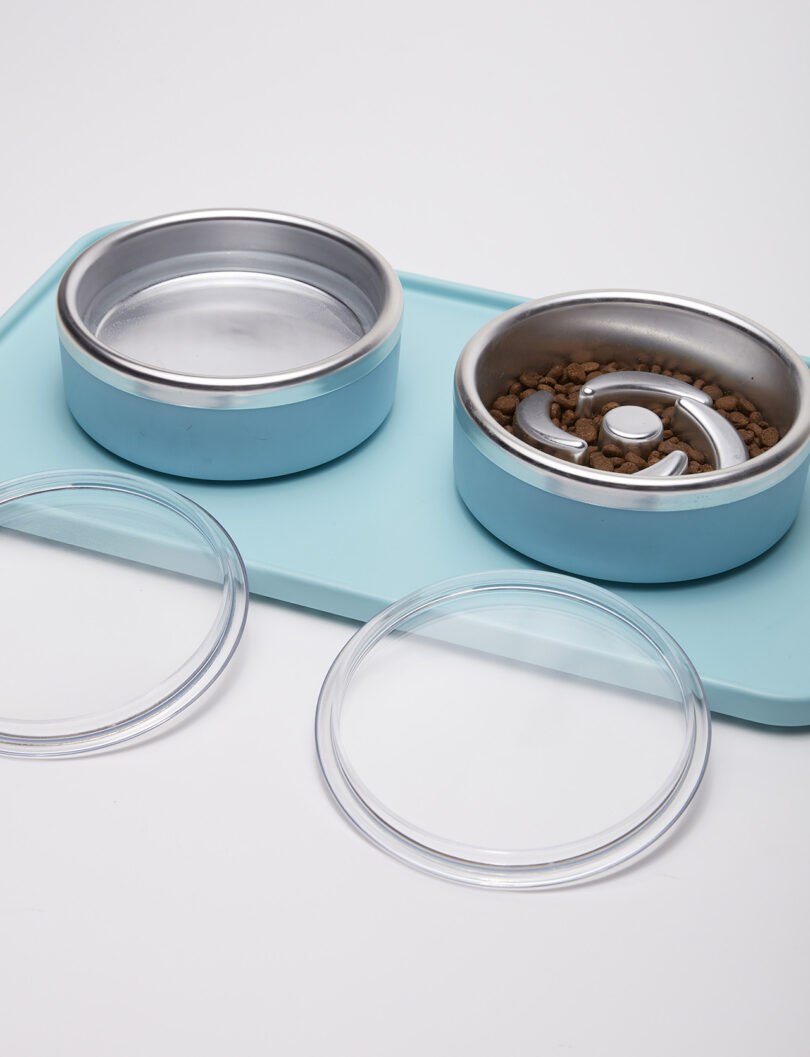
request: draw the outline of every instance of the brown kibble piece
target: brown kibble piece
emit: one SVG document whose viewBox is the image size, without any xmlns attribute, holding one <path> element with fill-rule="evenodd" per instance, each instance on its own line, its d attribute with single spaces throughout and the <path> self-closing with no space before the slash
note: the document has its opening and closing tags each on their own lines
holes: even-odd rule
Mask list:
<svg viewBox="0 0 810 1057">
<path fill-rule="evenodd" d="M 762 454 L 763 449 L 756 443 L 753 443 L 748 446 L 749 457 L 754 458 Z"/>
<path fill-rule="evenodd" d="M 684 373 L 679 373 L 677 372 L 672 375 L 674 379 L 691 385 L 693 381 L 692 376 Z"/>
<path fill-rule="evenodd" d="M 622 450 L 618 445 L 609 442 L 603 446 L 602 451 L 608 457 L 613 458 L 622 456 Z"/>
<path fill-rule="evenodd" d="M 520 381 L 525 387 L 532 388 L 537 388 L 539 381 L 540 383 L 541 376 L 537 371 L 527 370 L 520 375 Z"/>
<path fill-rule="evenodd" d="M 739 411 L 732 411 L 728 417 L 730 422 L 737 428 L 744 428 L 748 423 L 748 416 Z"/>
<path fill-rule="evenodd" d="M 714 402 L 723 396 L 723 392 L 720 387 L 714 384 L 706 385 L 703 390 Z"/>
<path fill-rule="evenodd" d="M 637 472 L 638 467 L 628 460 L 621 463 L 617 468 L 618 472 L 627 474 Z"/>
<path fill-rule="evenodd" d="M 591 455 L 589 461 L 592 468 L 600 470 L 613 470 L 613 461 L 603 454 L 597 451 Z"/>
<path fill-rule="evenodd" d="M 567 367 L 567 377 L 569 381 L 578 384 L 582 384 L 585 380 L 586 372 L 581 364 L 573 363 Z"/>
<path fill-rule="evenodd" d="M 658 444 L 657 449 L 660 453 L 666 455 L 671 453 L 676 450 L 679 450 L 680 443 L 673 438 L 668 438 L 663 440 Z"/>
<path fill-rule="evenodd" d="M 737 397 L 732 395 L 726 395 L 715 399 L 715 407 L 719 410 L 730 412 L 737 412 L 738 402 Z"/>
<path fill-rule="evenodd" d="M 597 430 L 595 424 L 590 418 L 583 417 L 576 420 L 574 427 L 574 431 L 576 435 L 585 440 L 589 444 L 594 442 L 597 437 Z"/>
<path fill-rule="evenodd" d="M 670 423 L 674 413 L 674 406 L 668 406 L 662 411 L 660 416 L 662 421 L 664 425 L 668 427 Z"/>
<path fill-rule="evenodd" d="M 741 410 L 749 414 L 756 411 L 756 407 L 751 401 L 739 394 L 736 394 L 739 406 Z"/>
<path fill-rule="evenodd" d="M 520 402 L 521 401 L 537 392 L 537 389 L 527 388 L 522 391 L 519 397 Z"/>
<path fill-rule="evenodd" d="M 513 414 L 518 404 L 518 401 L 516 397 L 511 395 L 506 395 L 497 398 L 493 406 L 493 410 L 496 410 L 504 414 Z"/>
<path fill-rule="evenodd" d="M 642 468 L 646 467 L 647 463 L 645 459 L 635 452 L 630 451 L 626 455 L 626 460 L 634 464 L 638 468 Z"/>
<path fill-rule="evenodd" d="M 561 408 L 558 402 L 554 401 L 551 405 L 550 413 L 552 418 L 556 419 L 560 418 L 561 412 Z"/>
<path fill-rule="evenodd" d="M 590 372 L 586 375 L 585 381 L 587 382 L 599 376 L 602 372 L 597 370 Z"/>
<path fill-rule="evenodd" d="M 555 364 L 546 372 L 548 377 L 555 381 L 559 380 L 563 373 L 564 369 L 563 365 L 559 364 Z"/>
<path fill-rule="evenodd" d="M 763 416 L 759 411 L 755 410 L 750 413 L 750 421 L 753 423 L 761 423 L 764 421 Z"/>
<path fill-rule="evenodd" d="M 518 381 L 511 384 L 509 388 L 509 394 L 519 396 L 523 388 L 522 383 Z"/>
<path fill-rule="evenodd" d="M 662 368 L 660 364 L 652 364 L 650 368 L 650 372 L 654 374 L 662 374 Z"/>
<path fill-rule="evenodd" d="M 774 427 L 770 426 L 762 432 L 760 439 L 761 444 L 767 447 L 773 446 L 779 439 L 779 435 L 778 430 Z"/>
<path fill-rule="evenodd" d="M 594 361 L 587 361 L 581 365 L 583 369 L 586 373 L 589 373 L 600 370 L 601 366 L 598 362 Z"/>
<path fill-rule="evenodd" d="M 746 428 L 737 430 L 744 444 L 748 444 L 754 440 L 755 434 L 753 430 Z"/>
<path fill-rule="evenodd" d="M 701 378 L 697 378 L 693 383 L 695 387 L 702 390 L 705 388 L 706 384 L 705 380 Z"/>
<path fill-rule="evenodd" d="M 620 406 L 617 402 L 609 402 L 604 404 L 601 410 L 603 414 L 605 414 L 610 411 Z"/>
<path fill-rule="evenodd" d="M 562 415 L 562 422 L 563 426 L 567 427 L 573 425 L 576 420 L 576 416 L 573 410 L 569 408 L 564 411 Z"/>
<path fill-rule="evenodd" d="M 563 409 L 573 410 L 576 406 L 577 402 L 577 395 L 575 394 L 559 393 L 556 398 L 558 402 Z"/>
<path fill-rule="evenodd" d="M 502 426 L 506 426 L 510 420 L 506 416 L 496 409 L 492 409 L 490 413 L 493 418 Z"/>
</svg>

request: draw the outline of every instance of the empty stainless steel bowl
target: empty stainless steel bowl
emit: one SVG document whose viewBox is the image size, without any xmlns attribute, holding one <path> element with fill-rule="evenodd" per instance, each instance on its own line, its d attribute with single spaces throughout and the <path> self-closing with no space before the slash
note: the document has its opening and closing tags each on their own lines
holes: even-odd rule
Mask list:
<svg viewBox="0 0 810 1057">
<path fill-rule="evenodd" d="M 277 213 L 246 211 L 205 211 L 161 217 L 122 228 L 87 248 L 68 268 L 58 289 L 57 310 L 65 390 L 70 410 L 83 429 L 112 452 L 141 465 L 174 474 L 207 479 L 243 479 L 276 476 L 315 466 L 345 453 L 369 436 L 385 419 L 394 398 L 403 302 L 401 286 L 395 272 L 377 252 L 348 233 L 311 220 Z"/>
<path fill-rule="evenodd" d="M 463 349 L 456 370 L 454 464 L 458 492 L 475 517 L 490 531 L 512 547 L 545 564 L 589 576 L 628 582 L 676 581 L 700 577 L 735 567 L 768 549 L 787 531 L 797 514 L 807 474 L 810 451 L 810 372 L 797 355 L 777 337 L 745 318 L 711 305 L 680 297 L 631 291 L 598 291 L 545 298 L 516 307 L 483 327 Z M 664 367 L 696 374 L 727 389 L 737 389 L 755 401 L 782 438 L 762 455 L 698 474 L 663 476 L 613 474 L 576 461 L 577 452 L 553 454 L 499 426 L 487 408 L 525 369 L 547 370 L 556 360 L 605 363 L 638 355 Z"/>
</svg>

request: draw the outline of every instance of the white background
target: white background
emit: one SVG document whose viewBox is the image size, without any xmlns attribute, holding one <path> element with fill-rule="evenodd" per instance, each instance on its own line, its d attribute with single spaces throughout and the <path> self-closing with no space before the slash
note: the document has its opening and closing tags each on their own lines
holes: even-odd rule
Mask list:
<svg viewBox="0 0 810 1057">
<path fill-rule="evenodd" d="M 456 887 L 413 872 L 369 846 L 340 819 L 319 781 L 311 728 L 317 693 L 329 663 L 353 629 L 346 623 L 257 600 L 234 667 L 203 706 L 150 742 L 97 758 L 59 762 L 0 761 L 0 1049 L 3 1054 L 437 1054 L 805 1054 L 810 1046 L 808 1014 L 810 736 L 717 721 L 709 777 L 685 825 L 650 858 L 622 874 L 577 890 L 510 896 Z M 689 294 L 742 311 L 808 354 L 808 8 L 801 0 L 656 3 L 359 3 L 108 3 L 7 4 L 2 26 L 0 307 L 10 304 L 77 236 L 109 222 L 206 205 L 262 207 L 312 215 L 356 232 L 403 269 L 533 296 L 595 286 L 631 286 Z"/>
</svg>

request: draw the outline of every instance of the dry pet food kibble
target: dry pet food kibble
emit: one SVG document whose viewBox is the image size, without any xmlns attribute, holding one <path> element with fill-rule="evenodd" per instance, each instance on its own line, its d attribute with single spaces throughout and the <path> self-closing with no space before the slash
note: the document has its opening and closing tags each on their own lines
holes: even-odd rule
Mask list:
<svg viewBox="0 0 810 1057">
<path fill-rule="evenodd" d="M 690 445 L 686 438 L 671 429 L 673 406 L 655 406 L 651 409 L 660 417 L 664 426 L 663 440 L 646 459 L 634 453 L 625 453 L 613 444 L 598 445 L 598 436 L 603 414 L 619 405 L 614 402 L 606 403 L 599 412 L 589 416 L 577 416 L 575 410 L 581 385 L 600 374 L 637 370 L 671 377 L 703 390 L 713 401 L 715 410 L 735 427 L 747 449 L 750 458 L 755 458 L 778 442 L 780 435 L 776 427 L 769 425 L 751 400 L 739 393 L 723 390 L 717 383 L 707 383 L 705 379 L 645 362 L 630 363 L 618 361 L 608 363 L 559 361 L 544 373 L 528 367 L 491 405 L 490 412 L 495 420 L 511 433 L 514 413 L 520 401 L 538 391 L 548 391 L 555 395 L 549 412 L 556 425 L 588 442 L 587 461 L 592 468 L 630 474 L 655 464 L 665 455 L 675 450 L 683 450 L 688 458 L 687 474 L 712 471 L 713 467 L 706 454 Z"/>
</svg>

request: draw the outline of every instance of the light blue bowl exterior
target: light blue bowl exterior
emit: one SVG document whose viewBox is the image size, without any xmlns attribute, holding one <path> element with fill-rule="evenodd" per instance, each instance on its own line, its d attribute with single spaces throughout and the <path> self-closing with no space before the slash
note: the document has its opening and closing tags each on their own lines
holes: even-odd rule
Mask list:
<svg viewBox="0 0 810 1057">
<path fill-rule="evenodd" d="M 79 425 L 104 448 L 133 463 L 169 474 L 205 480 L 243 480 L 273 477 L 297 472 L 331 461 L 360 444 L 382 424 L 393 404 L 398 369 L 399 341 L 383 359 L 363 376 L 321 395 L 271 407 L 225 408 L 186 407 L 145 398 L 113 387 L 83 369 L 63 347 L 61 351 L 64 387 L 68 407 Z"/>
<path fill-rule="evenodd" d="M 721 505 L 669 511 L 640 511 L 593 505 L 558 496 L 507 472 L 488 458 L 469 437 L 459 418 L 464 414 L 456 402 L 454 425 L 454 467 L 457 490 L 474 517 L 491 533 L 516 550 L 545 565 L 592 578 L 637 583 L 661 583 L 702 578 L 737 567 L 769 549 L 787 532 L 797 515 L 804 488 L 810 458 L 805 458 L 787 478 L 758 494 Z"/>
</svg>

